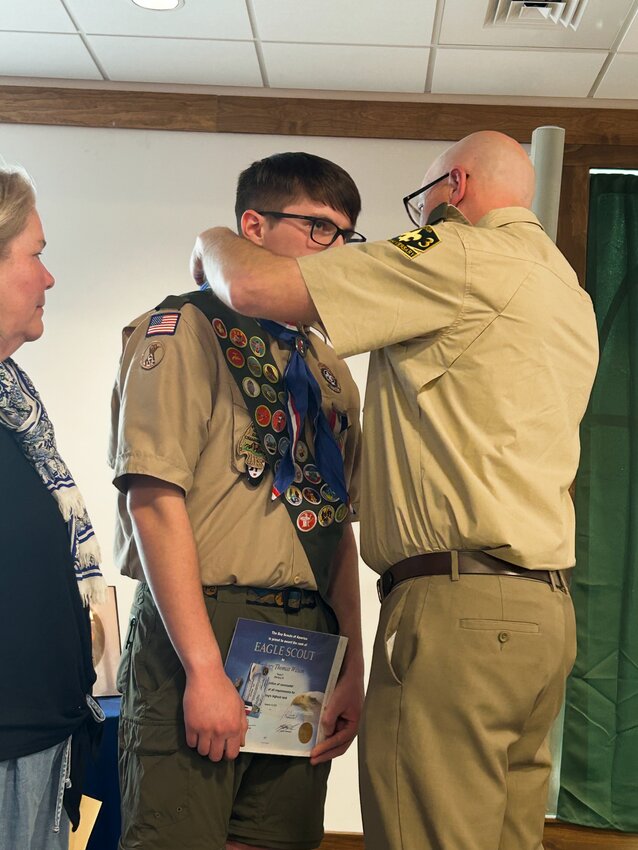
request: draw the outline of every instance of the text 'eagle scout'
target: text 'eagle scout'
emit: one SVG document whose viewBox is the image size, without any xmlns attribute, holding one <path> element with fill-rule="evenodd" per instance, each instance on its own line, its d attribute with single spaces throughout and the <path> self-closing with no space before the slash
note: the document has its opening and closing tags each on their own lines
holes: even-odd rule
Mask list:
<svg viewBox="0 0 638 850">
<path fill-rule="evenodd" d="M 390 240 L 389 241 L 411 258 L 415 258 L 440 242 L 440 239 L 436 233 L 430 226 L 427 225 L 422 228 L 405 233 Z"/>
</svg>

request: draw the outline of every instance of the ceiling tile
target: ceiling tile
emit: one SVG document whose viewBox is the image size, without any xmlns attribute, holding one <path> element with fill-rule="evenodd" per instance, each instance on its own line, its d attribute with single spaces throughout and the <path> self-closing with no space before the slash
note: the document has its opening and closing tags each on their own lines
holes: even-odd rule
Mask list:
<svg viewBox="0 0 638 850">
<path fill-rule="evenodd" d="M 431 91 L 438 94 L 455 94 L 563 97 L 586 97 L 608 54 L 601 52 L 516 50 L 464 49 L 438 48 Z"/>
<path fill-rule="evenodd" d="M 440 45 L 476 45 L 544 47 L 607 49 L 611 47 L 632 5 L 633 0 L 590 0 L 579 28 L 575 31 L 558 24 L 552 29 L 537 28 L 524 25 L 510 28 L 498 27 L 484 27 L 489 0 L 446 0 L 440 37 Z"/>
<path fill-rule="evenodd" d="M 277 88 L 298 88 L 324 90 L 374 91 L 395 92 L 423 92 L 428 64 L 429 48 L 406 48 L 324 45 L 304 45 L 264 43 L 263 50 L 269 84 Z"/>
<path fill-rule="evenodd" d="M 25 31 L 75 33 L 76 29 L 60 0 L 20 0 L 20 2 L 9 2 L 9 0 L 0 0 L 0 30 L 20 30 Z"/>
<path fill-rule="evenodd" d="M 249 39 L 253 38 L 245 0 L 188 0 L 183 7 L 172 11 L 149 11 L 137 6 L 130 0 L 65 0 L 78 25 L 85 33 L 111 35 L 160 36 L 178 38 Z"/>
<path fill-rule="evenodd" d="M 402 0 L 399 13 L 396 6 L 384 0 L 366 0 L 365 5 L 359 0 L 323 0 L 319 3 L 306 3 L 301 13 L 299 0 L 253 0 L 258 37 L 263 40 L 320 43 L 390 45 L 430 45 L 432 33 L 436 0 Z"/>
<path fill-rule="evenodd" d="M 638 8 L 632 22 L 621 43 L 619 49 L 620 52 L 631 52 L 638 53 Z"/>
<path fill-rule="evenodd" d="M 595 93 L 596 98 L 611 98 L 638 99 L 638 54 L 617 54 L 612 60 L 604 76 Z"/>
<path fill-rule="evenodd" d="M 123 81 L 262 87 L 262 82 L 254 43 L 158 38 L 148 38 L 101 36 L 86 37 L 110 80 Z"/>
<path fill-rule="evenodd" d="M 50 78 L 73 78 L 90 80 L 103 79 L 79 35 L 8 32 L 0 32 L 0 75 Z"/>
</svg>

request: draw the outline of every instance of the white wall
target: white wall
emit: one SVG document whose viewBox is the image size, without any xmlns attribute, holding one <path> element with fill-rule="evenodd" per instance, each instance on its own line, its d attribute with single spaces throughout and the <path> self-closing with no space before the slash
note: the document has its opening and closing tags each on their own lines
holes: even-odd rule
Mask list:
<svg viewBox="0 0 638 850">
<path fill-rule="evenodd" d="M 390 237 L 410 228 L 400 198 L 419 186 L 424 171 L 446 143 L 160 132 L 0 125 L 0 155 L 6 162 L 23 164 L 38 183 L 38 205 L 48 242 L 44 259 L 57 281 L 47 298 L 44 338 L 19 350 L 16 356 L 39 388 L 56 429 L 59 447 L 84 494 L 103 548 L 106 581 L 117 586 L 121 629 L 124 633 L 135 583 L 116 574 L 111 555 L 114 523 L 114 492 L 105 460 L 110 411 L 110 395 L 120 351 L 120 329 L 129 319 L 158 304 L 166 294 L 192 290 L 187 263 L 196 233 L 216 223 L 233 227 L 234 185 L 239 172 L 256 159 L 283 150 L 304 150 L 335 160 L 350 172 L 361 190 L 364 209 L 357 228 L 371 239 Z M 327 831 L 360 831 L 355 747 L 333 764 L 326 811 Z M 378 610 L 374 575 L 361 563 L 364 644 L 368 669 Z M 363 396 L 368 355 L 352 358 L 350 364 Z"/>
</svg>

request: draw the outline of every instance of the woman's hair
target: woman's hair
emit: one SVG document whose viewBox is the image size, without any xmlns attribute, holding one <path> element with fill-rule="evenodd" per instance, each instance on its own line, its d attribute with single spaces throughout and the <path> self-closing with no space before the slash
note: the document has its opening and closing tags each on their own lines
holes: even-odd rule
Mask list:
<svg viewBox="0 0 638 850">
<path fill-rule="evenodd" d="M 24 169 L 18 166 L 7 166 L 0 165 L 0 259 L 4 259 L 8 254 L 10 244 L 14 238 L 20 234 L 26 225 L 27 218 L 35 206 L 36 195 L 32 179 Z"/>
</svg>

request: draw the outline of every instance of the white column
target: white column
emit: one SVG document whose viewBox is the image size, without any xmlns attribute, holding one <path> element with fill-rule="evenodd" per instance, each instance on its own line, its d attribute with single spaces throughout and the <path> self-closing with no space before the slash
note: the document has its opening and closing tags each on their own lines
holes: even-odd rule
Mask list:
<svg viewBox="0 0 638 850">
<path fill-rule="evenodd" d="M 557 232 L 565 132 L 563 128 L 551 126 L 543 126 L 534 130 L 532 136 L 531 157 L 536 173 L 536 190 L 532 208 L 549 236 L 555 241 Z"/>
</svg>

